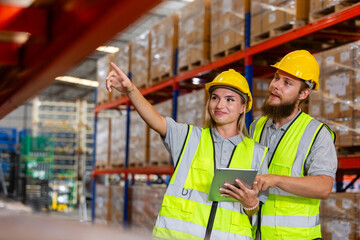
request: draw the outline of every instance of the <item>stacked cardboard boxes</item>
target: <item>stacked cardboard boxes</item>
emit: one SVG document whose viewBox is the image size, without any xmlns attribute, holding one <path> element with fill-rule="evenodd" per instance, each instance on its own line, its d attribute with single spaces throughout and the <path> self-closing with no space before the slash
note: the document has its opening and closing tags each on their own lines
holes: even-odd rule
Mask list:
<svg viewBox="0 0 360 240">
<path fill-rule="evenodd" d="M 321 201 L 320 208 L 320 221 L 322 229 L 322 236 L 324 240 L 339 239 L 347 240 L 358 239 L 360 238 L 359 225 L 360 224 L 359 220 L 360 212 L 359 213 L 360 193 L 332 193 L 328 199 Z"/>
<path fill-rule="evenodd" d="M 360 108 L 358 103 L 359 95 L 358 84 L 360 75 L 358 70 L 359 64 L 359 53 L 360 41 L 352 43 L 316 54 L 320 67 L 319 91 L 315 91 L 310 95 L 309 111 L 310 115 L 318 118 L 328 124 L 337 135 L 336 145 L 345 147 L 348 146 L 358 146 L 360 137 L 358 123 L 360 118 L 359 111 Z"/>
<path fill-rule="evenodd" d="M 131 129 L 130 133 L 129 146 L 129 166 L 134 167 L 148 166 L 148 151 L 147 146 L 149 134 L 149 128 L 144 121 L 136 111 L 130 111 L 130 123 Z"/>
<path fill-rule="evenodd" d="M 97 80 L 99 83 L 97 94 L 97 105 L 100 105 L 110 100 L 110 96 L 109 93 L 106 88 L 106 77 L 110 69 L 110 57 L 111 55 L 109 54 L 97 60 Z"/>
<path fill-rule="evenodd" d="M 171 157 L 167 149 L 166 149 L 160 136 L 158 133 L 151 129 L 150 128 L 149 150 L 149 161 L 150 165 L 170 165 L 171 163 Z M 162 116 L 167 117 L 172 117 L 172 106 L 173 102 L 171 99 L 155 105 L 154 106 L 156 109 Z"/>
<path fill-rule="evenodd" d="M 258 0 L 254 1 L 251 1 L 251 44 L 253 45 L 263 41 L 285 33 L 290 30 L 303 26 L 307 23 L 309 10 L 309 1 L 297 0 Z"/>
<path fill-rule="evenodd" d="M 111 119 L 111 148 L 110 163 L 111 167 L 124 167 L 125 165 L 125 159 L 126 137 L 126 114 L 127 113 L 123 112 L 117 117 L 115 117 Z M 100 143 L 103 144 L 103 142 Z"/>
<path fill-rule="evenodd" d="M 179 10 L 179 26 L 178 69 L 178 73 L 184 72 L 196 67 L 204 65 L 208 63 L 210 59 L 210 0 L 195 0 L 189 3 Z"/>
<path fill-rule="evenodd" d="M 211 7 L 211 56 L 212 62 L 220 58 L 228 55 L 239 50 L 243 49 L 244 45 L 244 28 L 245 24 L 244 13 L 244 1 L 230 0 L 213 0 Z"/>
<path fill-rule="evenodd" d="M 151 34 L 150 43 L 150 82 L 149 84 L 150 86 L 162 81 L 166 80 L 174 75 L 174 67 L 177 47 L 178 43 L 178 14 L 172 14 L 157 22 L 150 30 L 150 36 Z"/>
<path fill-rule="evenodd" d="M 204 89 L 194 91 L 178 97 L 178 114 L 177 121 L 181 123 L 184 123 L 194 125 L 199 127 L 203 127 L 205 122 L 205 113 L 206 111 L 205 106 L 207 98 L 206 93 Z"/>
<path fill-rule="evenodd" d="M 149 86 L 149 76 L 150 64 L 149 60 L 150 54 L 150 31 L 148 30 L 138 36 L 130 42 L 131 46 L 130 60 L 131 64 L 130 67 L 131 77 L 132 81 L 137 88 L 141 89 L 145 88 Z"/>
<path fill-rule="evenodd" d="M 310 0 L 310 4 L 309 17 L 311 22 L 313 22 L 322 18 L 323 17 L 333 13 L 341 11 L 355 4 L 357 4 L 360 2 L 357 0 L 320 0 L 322 1 L 316 0 Z"/>
</svg>

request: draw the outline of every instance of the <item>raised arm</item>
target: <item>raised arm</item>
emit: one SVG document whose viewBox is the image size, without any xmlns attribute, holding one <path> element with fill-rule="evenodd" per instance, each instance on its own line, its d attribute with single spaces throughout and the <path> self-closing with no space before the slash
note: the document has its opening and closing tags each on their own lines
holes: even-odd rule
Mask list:
<svg viewBox="0 0 360 240">
<path fill-rule="evenodd" d="M 124 73 L 115 64 L 111 62 L 110 64 L 113 69 L 106 77 L 106 87 L 109 92 L 111 92 L 113 88 L 127 95 L 135 108 L 144 121 L 148 124 L 148 126 L 157 132 L 163 137 L 165 137 L 166 131 L 166 119 L 158 113 L 156 109 L 148 102 L 136 87 Z"/>
</svg>

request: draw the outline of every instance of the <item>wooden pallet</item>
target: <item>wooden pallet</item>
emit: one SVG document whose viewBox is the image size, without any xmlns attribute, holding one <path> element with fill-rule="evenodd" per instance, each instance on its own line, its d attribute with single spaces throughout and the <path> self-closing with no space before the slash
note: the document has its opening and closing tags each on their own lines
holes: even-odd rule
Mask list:
<svg viewBox="0 0 360 240">
<path fill-rule="evenodd" d="M 302 27 L 306 25 L 306 22 L 303 20 L 297 20 L 293 23 L 286 23 L 273 29 L 271 29 L 262 33 L 258 35 L 253 36 L 251 40 L 252 41 L 252 45 L 255 45 L 270 39 L 287 33 L 288 32 L 292 31 L 295 29 Z"/>
<path fill-rule="evenodd" d="M 115 169 L 118 168 L 124 168 L 125 167 L 124 163 L 120 163 L 122 164 L 111 164 L 111 168 Z"/>
<path fill-rule="evenodd" d="M 213 61 L 215 61 L 222 58 L 232 54 L 233 53 L 234 53 L 238 51 L 243 50 L 243 46 L 242 44 L 238 44 L 230 48 L 220 51 L 216 53 L 212 54 L 211 59 Z"/>
<path fill-rule="evenodd" d="M 148 164 L 151 166 L 170 166 L 171 164 L 171 162 L 169 161 L 162 160 L 160 161 L 153 161 Z"/>
<path fill-rule="evenodd" d="M 186 71 L 188 71 L 204 65 L 207 64 L 207 60 L 206 62 L 203 58 L 202 60 L 200 60 L 190 63 L 186 65 L 180 66 L 178 69 L 178 73 L 188 72 Z"/>
<path fill-rule="evenodd" d="M 145 167 L 146 165 L 144 162 L 142 163 L 129 163 L 129 167 L 134 168 Z"/>
<path fill-rule="evenodd" d="M 335 13 L 340 12 L 356 5 L 360 5 L 359 1 L 357 0 L 344 0 L 336 4 L 314 11 L 309 14 L 309 22 L 314 22 L 327 16 Z"/>
<path fill-rule="evenodd" d="M 157 76 L 153 77 L 150 81 L 150 86 L 152 86 L 156 84 L 167 80 L 171 78 L 172 76 L 173 78 L 173 72 L 168 72 L 161 75 L 162 76 Z"/>
</svg>

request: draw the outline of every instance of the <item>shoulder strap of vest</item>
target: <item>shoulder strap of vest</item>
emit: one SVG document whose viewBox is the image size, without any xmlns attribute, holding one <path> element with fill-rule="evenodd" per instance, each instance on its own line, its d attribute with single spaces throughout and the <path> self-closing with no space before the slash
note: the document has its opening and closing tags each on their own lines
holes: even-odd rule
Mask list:
<svg viewBox="0 0 360 240">
<path fill-rule="evenodd" d="M 266 116 L 261 117 L 259 120 L 258 119 L 255 125 L 254 133 L 253 138 L 256 142 L 260 142 L 264 128 L 266 121 L 267 123 L 268 117 Z"/>
<path fill-rule="evenodd" d="M 182 158 L 182 156 L 184 152 L 186 146 L 189 139 L 189 137 L 192 131 L 193 126 L 192 125 L 188 125 L 187 132 L 183 145 L 176 163 L 176 166 L 174 168 L 174 175 L 175 175 L 177 171 L 177 167 L 179 164 Z"/>
<path fill-rule="evenodd" d="M 322 123 L 327 129 L 331 135 L 334 143 L 335 143 L 336 139 L 336 135 L 335 132 L 333 132 L 329 126 L 324 123 Z"/>
<path fill-rule="evenodd" d="M 309 121 L 308 117 L 309 118 L 313 119 L 309 115 L 304 113 L 305 112 L 301 112 L 300 114 L 296 116 L 296 117 L 290 124 L 281 137 L 273 151 L 272 155 L 271 155 L 269 160 L 268 167 L 270 167 L 272 161 L 274 156 L 276 153 L 278 146 L 281 144 L 284 137 L 287 136 L 287 135 L 292 128 L 291 128 L 294 124 L 296 125 L 298 121 L 304 121 L 308 122 Z M 292 135 L 293 135 L 293 133 L 289 133 Z"/>
</svg>

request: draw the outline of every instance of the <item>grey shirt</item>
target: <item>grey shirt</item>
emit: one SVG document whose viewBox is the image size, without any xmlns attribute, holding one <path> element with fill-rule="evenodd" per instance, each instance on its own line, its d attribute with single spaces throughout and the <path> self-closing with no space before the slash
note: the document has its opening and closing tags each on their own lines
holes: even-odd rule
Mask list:
<svg viewBox="0 0 360 240">
<path fill-rule="evenodd" d="M 304 175 L 307 176 L 326 175 L 335 178 L 337 167 L 337 156 L 336 151 L 332 137 L 327 128 L 323 127 L 316 138 L 305 161 L 304 168 Z M 301 112 L 301 109 L 298 114 L 289 122 L 278 129 L 276 127 L 272 119 L 269 119 L 266 123 L 262 135 L 261 139 L 261 143 L 269 148 L 269 156 L 272 156 L 275 149 L 282 137 L 285 132 L 294 120 Z M 255 127 L 256 126 L 252 125 L 250 131 L 251 136 L 253 136 Z"/>
<path fill-rule="evenodd" d="M 176 166 L 178 160 L 187 134 L 188 124 L 179 123 L 175 122 L 172 118 L 167 117 L 167 126 L 166 135 L 163 140 L 166 147 L 170 153 L 173 160 L 174 166 Z M 221 136 L 215 128 L 213 128 L 212 131 L 214 142 L 215 154 L 215 158 L 216 168 L 223 168 L 227 167 L 230 159 L 232 155 L 234 149 L 242 140 L 239 135 L 226 139 Z M 268 174 L 267 159 L 268 153 L 265 158 L 263 163 L 258 171 L 258 174 Z M 262 193 L 258 195 L 260 201 L 265 202 L 267 198 L 266 193 Z"/>
</svg>

